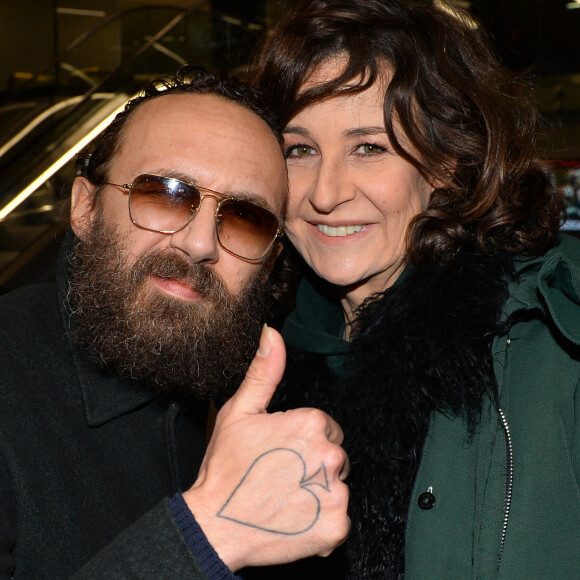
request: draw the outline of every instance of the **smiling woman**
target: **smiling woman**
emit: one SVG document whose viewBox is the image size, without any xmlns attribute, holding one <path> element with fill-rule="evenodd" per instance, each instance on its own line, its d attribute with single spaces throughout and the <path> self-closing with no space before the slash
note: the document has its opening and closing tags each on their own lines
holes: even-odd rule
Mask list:
<svg viewBox="0 0 580 580">
<path fill-rule="evenodd" d="M 442 0 L 304 0 L 271 34 L 254 66 L 255 82 L 281 110 L 290 193 L 285 230 L 308 266 L 298 292 L 297 307 L 283 326 L 289 352 L 286 374 L 271 408 L 318 406 L 341 423 L 352 467 L 350 478 L 352 531 L 346 544 L 330 558 L 275 572 L 276 577 L 431 580 L 455 578 L 575 578 L 580 564 L 580 505 L 577 500 L 580 477 L 580 389 L 580 247 L 576 241 L 558 236 L 563 206 L 536 154 L 536 114 L 528 88 L 498 63 L 482 30 L 467 13 Z M 574 498 L 572 511 L 561 503 L 563 497 Z M 548 490 L 544 473 L 551 473 Z"/>
<path fill-rule="evenodd" d="M 426 209 L 433 189 L 414 166 L 394 151 L 387 136 L 383 116 L 384 82 L 378 82 L 363 92 L 329 99 L 310 105 L 295 116 L 284 130 L 286 156 L 291 194 L 286 221 L 287 235 L 317 274 L 338 287 L 349 329 L 355 310 L 367 296 L 391 286 L 405 267 L 405 235 L 411 220 Z M 308 87 L 339 76 L 346 66 L 346 58 L 339 57 L 321 64 L 309 78 Z"/>
</svg>

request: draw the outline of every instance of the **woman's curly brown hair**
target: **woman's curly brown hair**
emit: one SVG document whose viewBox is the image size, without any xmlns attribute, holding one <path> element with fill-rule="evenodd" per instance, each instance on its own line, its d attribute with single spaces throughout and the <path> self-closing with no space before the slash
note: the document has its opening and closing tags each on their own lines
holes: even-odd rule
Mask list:
<svg viewBox="0 0 580 580">
<path fill-rule="evenodd" d="M 284 125 L 306 107 L 321 100 L 346 93 L 362 92 L 387 73 L 389 81 L 383 101 L 386 132 L 396 152 L 415 166 L 434 189 L 428 209 L 413 220 L 406 235 L 409 258 L 417 262 L 440 264 L 449 261 L 461 247 L 476 247 L 487 252 L 541 254 L 553 244 L 561 224 L 563 205 L 536 153 L 538 115 L 528 86 L 499 64 L 486 37 L 467 13 L 445 5 L 439 0 L 305 0 L 274 29 L 253 66 L 253 80 L 268 99 L 279 107 Z M 346 55 L 348 62 L 341 76 L 301 92 L 302 86 L 318 65 L 335 55 Z M 405 149 L 396 137 L 395 121 L 411 145 Z"/>
</svg>

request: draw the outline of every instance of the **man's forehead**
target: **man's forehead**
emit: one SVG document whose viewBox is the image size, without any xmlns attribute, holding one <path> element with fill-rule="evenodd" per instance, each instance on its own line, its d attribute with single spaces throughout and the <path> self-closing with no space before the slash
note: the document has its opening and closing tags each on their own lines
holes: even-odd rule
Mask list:
<svg viewBox="0 0 580 580">
<path fill-rule="evenodd" d="M 154 173 L 162 168 L 164 173 L 171 171 L 190 182 L 228 194 L 262 199 L 267 207 L 280 214 L 285 203 L 287 189 L 284 159 L 280 145 L 269 126 L 257 114 L 234 102 L 213 94 L 174 94 L 161 96 L 145 103 L 136 111 L 128 126 L 121 155 L 129 160 L 132 175 L 122 176 L 128 180 L 143 172 Z"/>
<path fill-rule="evenodd" d="M 236 102 L 216 94 L 179 93 L 159 96 L 144 103 L 135 110 L 133 124 L 140 124 L 144 118 L 156 121 L 162 125 L 176 118 L 187 118 L 201 124 L 198 129 L 211 129 L 212 125 L 223 125 L 231 130 L 239 126 L 253 125 L 263 136 L 276 141 L 276 137 L 263 119 L 255 112 Z"/>
</svg>

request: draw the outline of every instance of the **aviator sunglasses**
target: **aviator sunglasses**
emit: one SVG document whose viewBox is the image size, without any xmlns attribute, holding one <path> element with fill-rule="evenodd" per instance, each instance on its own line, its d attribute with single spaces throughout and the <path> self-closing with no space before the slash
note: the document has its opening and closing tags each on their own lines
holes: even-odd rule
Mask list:
<svg viewBox="0 0 580 580">
<path fill-rule="evenodd" d="M 229 253 L 237 257 L 251 262 L 258 261 L 266 255 L 276 239 L 282 232 L 280 221 L 272 212 L 254 203 L 236 198 L 228 197 L 221 193 L 172 178 L 148 174 L 138 175 L 130 184 L 117 184 L 108 182 L 104 184 L 123 188 L 128 194 L 129 213 L 132 221 L 137 227 L 150 231 L 166 234 L 173 234 L 183 229 L 195 218 L 204 198 L 209 197 L 218 201 L 215 214 L 217 237 L 220 246 Z"/>
</svg>

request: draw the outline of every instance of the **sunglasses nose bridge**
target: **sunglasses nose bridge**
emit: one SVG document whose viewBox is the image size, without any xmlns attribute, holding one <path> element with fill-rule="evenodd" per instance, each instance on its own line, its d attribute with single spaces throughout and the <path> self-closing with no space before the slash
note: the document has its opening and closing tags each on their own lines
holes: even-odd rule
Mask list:
<svg viewBox="0 0 580 580">
<path fill-rule="evenodd" d="M 206 193 L 199 196 L 198 204 L 194 205 L 192 204 L 191 212 L 189 218 L 185 224 L 180 227 L 178 231 L 180 231 L 188 227 L 188 226 L 197 216 L 201 210 L 202 204 L 205 198 L 213 198 L 216 202 L 216 207 L 213 218 L 214 218 L 214 234 L 219 244 L 222 245 L 219 236 L 219 230 L 218 217 L 222 199 L 215 195 L 210 193 Z"/>
<path fill-rule="evenodd" d="M 183 229 L 189 225 L 195 218 L 198 214 L 201 209 L 202 203 L 205 198 L 211 198 L 215 199 L 217 203 L 216 210 L 215 214 L 216 218 L 219 211 L 220 202 L 221 200 L 215 195 L 208 193 L 200 194 L 197 203 L 192 203 L 191 206 L 189 218 L 185 224 L 179 228 L 179 231 Z"/>
<path fill-rule="evenodd" d="M 214 215 L 216 222 L 217 227 L 217 221 L 220 208 L 221 204 L 224 200 L 216 195 L 212 193 L 205 193 L 200 195 L 198 205 L 189 221 L 191 221 L 199 211 L 201 209 L 202 203 L 206 198 L 210 198 L 216 201 L 216 205 Z"/>
</svg>

